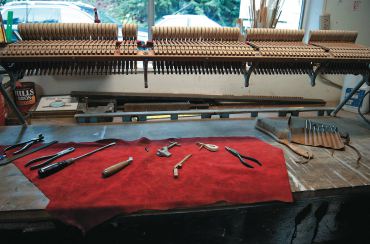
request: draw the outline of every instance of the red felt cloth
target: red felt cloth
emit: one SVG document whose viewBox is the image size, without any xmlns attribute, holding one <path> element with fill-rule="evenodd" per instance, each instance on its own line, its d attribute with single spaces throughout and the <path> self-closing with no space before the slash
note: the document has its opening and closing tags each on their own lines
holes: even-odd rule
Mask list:
<svg viewBox="0 0 370 244">
<path fill-rule="evenodd" d="M 37 157 L 54 153 L 71 146 L 76 147 L 76 151 L 59 159 L 61 160 L 80 155 L 105 144 L 110 141 L 102 141 L 90 143 L 63 143 L 57 144 L 18 160 L 15 164 L 50 200 L 47 210 L 59 219 L 70 224 L 77 226 L 85 231 L 120 213 L 130 213 L 142 210 L 162 210 L 203 206 L 221 202 L 239 204 L 271 201 L 275 200 L 289 202 L 293 201 L 284 158 L 282 150 L 252 137 L 217 137 L 207 138 L 176 139 L 182 145 L 171 149 L 172 156 L 168 158 L 159 157 L 155 155 L 158 148 L 168 144 L 168 140 L 151 141 L 145 138 L 130 142 L 124 141 L 118 141 L 116 145 L 78 161 L 59 172 L 44 179 L 39 179 L 36 172 L 22 166 L 28 161 Z M 233 148 L 244 154 L 257 158 L 262 163 L 263 167 L 256 165 L 254 169 L 248 168 L 241 164 L 238 159 L 225 150 L 225 145 Z M 106 179 L 101 178 L 102 170 L 116 163 L 126 160 L 130 156 L 134 157 L 133 163 L 118 173 Z M 179 179 L 173 179 L 173 166 L 191 152 L 192 156 L 179 171 Z M 199 141 L 218 145 L 220 149 L 216 152 L 211 152 L 205 149 L 200 150 L 195 143 Z"/>
</svg>

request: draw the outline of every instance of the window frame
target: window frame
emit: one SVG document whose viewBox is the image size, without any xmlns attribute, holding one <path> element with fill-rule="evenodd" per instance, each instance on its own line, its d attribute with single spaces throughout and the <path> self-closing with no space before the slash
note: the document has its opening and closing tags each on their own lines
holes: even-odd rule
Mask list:
<svg viewBox="0 0 370 244">
<path fill-rule="evenodd" d="M 155 0 L 146 0 L 148 1 L 147 8 L 148 27 L 148 40 L 152 40 L 152 36 L 151 27 L 154 26 L 155 22 Z M 306 0 L 302 0 L 302 2 L 300 16 L 298 25 L 298 29 L 302 29 L 303 25 L 304 15 L 306 3 Z"/>
</svg>

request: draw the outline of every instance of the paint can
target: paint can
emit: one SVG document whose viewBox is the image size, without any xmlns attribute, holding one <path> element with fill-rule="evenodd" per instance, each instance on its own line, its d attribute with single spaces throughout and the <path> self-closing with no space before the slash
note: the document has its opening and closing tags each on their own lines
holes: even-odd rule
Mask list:
<svg viewBox="0 0 370 244">
<path fill-rule="evenodd" d="M 36 99 L 35 84 L 32 82 L 17 82 L 14 92 L 14 95 L 16 103 L 21 112 L 28 112 L 29 109 L 36 103 Z"/>
<path fill-rule="evenodd" d="M 365 94 L 369 91 L 370 91 L 370 87 L 365 84 L 360 87 L 360 88 L 352 97 L 343 107 L 344 110 L 357 113 L 361 101 L 363 101 L 362 105 L 360 108 L 361 113 L 365 113 L 365 114 L 369 112 L 369 105 L 370 103 L 369 96 L 368 94 L 365 98 Z M 360 75 L 354 76 L 356 75 L 346 75 L 344 79 L 343 87 L 342 90 L 341 101 L 343 101 L 352 91 L 357 84 L 362 80 L 362 76 Z"/>
</svg>

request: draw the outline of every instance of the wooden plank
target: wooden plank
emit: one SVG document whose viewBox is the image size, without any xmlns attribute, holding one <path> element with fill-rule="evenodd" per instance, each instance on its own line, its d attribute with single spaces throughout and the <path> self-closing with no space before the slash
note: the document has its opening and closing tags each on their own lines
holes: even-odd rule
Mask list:
<svg viewBox="0 0 370 244">
<path fill-rule="evenodd" d="M 292 113 L 297 111 L 302 112 L 323 111 L 334 110 L 333 107 L 278 107 L 273 107 L 271 108 L 248 108 L 216 109 L 201 109 L 197 110 L 163 111 L 156 111 L 134 112 L 123 112 L 105 113 L 83 114 L 76 114 L 74 118 L 98 117 L 111 117 L 134 116 L 138 116 L 142 115 L 149 116 L 158 115 L 162 115 L 183 114 L 181 115 L 190 114 L 207 114 L 211 115 L 228 114 L 241 114 L 257 112 L 260 113 Z"/>
<path fill-rule="evenodd" d="M 55 62 L 60 61 L 81 62 L 92 61 L 108 61 L 121 60 L 125 61 L 130 60 L 137 61 L 141 61 L 145 60 L 150 61 L 189 61 L 202 62 L 200 61 L 211 62 L 221 61 L 228 62 L 232 61 L 249 62 L 261 62 L 272 63 L 291 62 L 295 63 L 298 62 L 319 63 L 324 62 L 359 63 L 364 63 L 369 62 L 369 58 L 362 58 L 358 57 L 354 58 L 314 57 L 281 57 L 269 56 L 271 57 L 263 56 L 215 56 L 199 55 L 195 56 L 177 55 L 156 55 L 152 52 L 140 52 L 136 55 L 61 55 L 49 55 L 9 56 L 0 56 L 2 62 L 33 62 L 37 59 L 37 62 L 47 62 L 51 61 Z"/>
<path fill-rule="evenodd" d="M 112 98 L 122 100 L 129 102 L 136 101 L 140 102 L 157 101 L 179 101 L 177 102 L 197 101 L 210 103 L 219 102 L 239 102 L 258 103 L 263 102 L 288 103 L 311 104 L 325 105 L 325 101 L 321 99 L 316 99 L 299 97 L 287 96 L 257 96 L 247 95 L 243 96 L 225 95 L 194 94 L 188 94 L 158 93 L 151 93 L 119 92 L 96 92 L 76 91 L 72 91 L 70 95 L 74 97 L 105 98 Z"/>
</svg>

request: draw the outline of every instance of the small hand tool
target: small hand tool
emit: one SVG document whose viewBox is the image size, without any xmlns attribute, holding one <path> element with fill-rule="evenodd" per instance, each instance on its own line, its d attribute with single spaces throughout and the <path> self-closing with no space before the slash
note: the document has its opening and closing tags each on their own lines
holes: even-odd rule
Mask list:
<svg viewBox="0 0 370 244">
<path fill-rule="evenodd" d="M 4 152 L 18 147 L 23 146 L 22 148 L 12 153 L 14 154 L 12 155 L 16 155 L 24 151 L 30 147 L 34 144 L 35 144 L 44 140 L 44 136 L 41 134 L 39 134 L 38 137 L 27 141 L 16 144 L 15 144 L 4 149 Z"/>
<path fill-rule="evenodd" d="M 189 159 L 192 155 L 193 154 L 188 154 L 190 155 L 185 156 L 180 162 L 175 165 L 173 169 L 174 177 L 177 178 L 178 178 L 179 175 L 178 172 L 179 174 L 178 170 L 182 168 L 183 163 Z"/>
<path fill-rule="evenodd" d="M 23 166 L 27 167 L 30 166 L 30 165 L 40 161 L 47 160 L 43 162 L 36 165 L 31 166 L 30 169 L 32 170 L 37 169 L 43 167 L 47 165 L 58 158 L 59 158 L 74 151 L 76 149 L 73 147 L 71 147 L 61 151 L 54 154 L 49 155 L 36 158 L 28 162 Z"/>
<path fill-rule="evenodd" d="M 56 143 L 57 143 L 57 141 L 53 141 L 48 143 L 47 143 L 35 148 L 33 148 L 25 152 L 18 154 L 17 155 L 10 158 L 6 158 L 0 161 L 0 166 L 2 166 L 12 162 L 18 159 L 33 153 L 43 149 Z"/>
<path fill-rule="evenodd" d="M 118 163 L 107 168 L 102 171 L 102 177 L 105 178 L 106 178 L 118 172 L 124 168 L 132 163 L 133 159 L 133 157 L 129 157 L 128 160 Z"/>
<path fill-rule="evenodd" d="M 229 147 L 225 146 L 225 149 L 233 155 L 239 158 L 240 162 L 247 167 L 251 168 L 255 168 L 253 166 L 248 163 L 244 160 L 242 159 L 246 159 L 251 161 L 261 166 L 263 165 L 256 159 L 255 158 L 246 156 L 241 154 L 237 151 L 236 150 Z"/>
<path fill-rule="evenodd" d="M 201 150 L 202 148 L 206 148 L 208 150 L 212 152 L 214 152 L 218 151 L 219 147 L 217 145 L 211 144 L 207 144 L 199 142 L 195 143 L 200 146 L 199 149 Z"/>
<path fill-rule="evenodd" d="M 62 161 L 47 165 L 48 166 L 43 167 L 38 170 L 38 176 L 41 178 L 43 178 L 55 173 L 70 165 L 79 159 L 86 157 L 92 154 L 97 152 L 114 145 L 117 143 L 113 142 L 111 143 L 96 149 L 92 151 L 82 155 L 75 158 L 72 158 Z"/>
<path fill-rule="evenodd" d="M 313 141 L 312 130 L 312 124 L 311 120 L 308 120 L 308 124 L 309 128 L 308 127 L 309 131 L 309 145 L 313 145 Z"/>
<path fill-rule="evenodd" d="M 170 154 L 169 149 L 175 146 L 180 146 L 180 144 L 176 142 L 170 142 L 170 145 L 163 147 L 159 149 L 158 150 L 156 154 L 157 156 L 162 157 L 169 157 L 171 156 L 171 152 Z"/>
<path fill-rule="evenodd" d="M 309 140 L 308 141 L 304 140 L 304 144 L 308 145 L 317 146 L 321 146 L 329 148 L 338 149 L 343 149 L 344 145 L 339 134 L 338 129 L 335 124 L 329 124 L 317 122 L 313 122 L 309 120 L 306 120 L 306 129 L 308 124 L 308 136 Z M 303 141 L 299 142 L 303 144 Z"/>
<path fill-rule="evenodd" d="M 326 146 L 328 145 L 327 136 L 324 125 L 322 123 L 319 128 L 321 129 L 322 139 L 323 145 Z"/>
<path fill-rule="evenodd" d="M 305 127 L 304 132 L 305 136 L 304 140 L 306 145 L 308 144 L 308 132 L 309 134 L 308 129 L 308 120 L 305 120 Z"/>
</svg>

